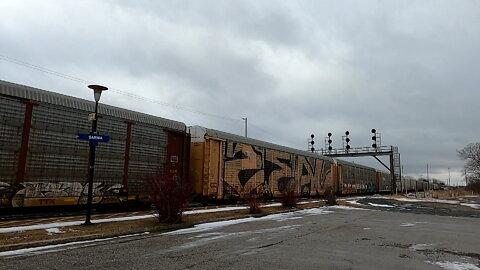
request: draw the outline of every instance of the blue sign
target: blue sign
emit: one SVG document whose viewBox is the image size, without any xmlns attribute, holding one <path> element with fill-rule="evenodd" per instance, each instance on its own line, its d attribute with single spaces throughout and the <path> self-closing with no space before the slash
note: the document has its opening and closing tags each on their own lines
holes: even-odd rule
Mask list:
<svg viewBox="0 0 480 270">
<path fill-rule="evenodd" d="M 87 140 L 91 142 L 93 146 L 97 146 L 98 144 L 98 142 L 107 142 L 110 140 L 110 136 L 105 135 L 89 134 L 78 134 L 77 138 L 81 140 Z"/>
</svg>

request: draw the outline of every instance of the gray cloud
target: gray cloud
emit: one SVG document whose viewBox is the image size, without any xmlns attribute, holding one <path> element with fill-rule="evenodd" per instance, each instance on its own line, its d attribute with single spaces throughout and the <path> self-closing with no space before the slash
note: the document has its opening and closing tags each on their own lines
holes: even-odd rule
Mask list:
<svg viewBox="0 0 480 270">
<path fill-rule="evenodd" d="M 334 132 L 337 146 L 341 146 L 340 139 L 345 130 L 351 130 L 354 146 L 370 145 L 370 129 L 375 128 L 382 133 L 383 144 L 399 146 L 405 170 L 410 175 L 425 175 L 427 162 L 431 175 L 446 180 L 448 167 L 452 167 L 452 179 L 461 179 L 462 162 L 456 157 L 456 150 L 478 139 L 478 101 L 480 97 L 478 72 L 480 33 L 480 4 L 475 1 L 301 1 L 214 1 L 209 3 L 194 1 L 142 1 L 128 2 L 106 1 L 20 1 L 7 0 L 0 3 L 1 10 L 9 10 L 0 17 L 1 54 L 107 86 L 113 89 L 102 97 L 102 102 L 138 111 L 182 121 L 190 125 L 198 124 L 243 135 L 243 117 L 249 117 L 249 134 L 256 138 L 303 149 L 310 134 L 315 132 L 319 148 L 326 133 Z M 91 95 L 85 85 L 0 60 L 0 79 L 89 99 Z M 121 90 L 159 101 L 155 103 L 127 97 L 114 90 Z M 374 160 L 358 160 L 381 168 Z M 190 111 L 198 111 L 218 116 L 214 117 Z"/>
</svg>

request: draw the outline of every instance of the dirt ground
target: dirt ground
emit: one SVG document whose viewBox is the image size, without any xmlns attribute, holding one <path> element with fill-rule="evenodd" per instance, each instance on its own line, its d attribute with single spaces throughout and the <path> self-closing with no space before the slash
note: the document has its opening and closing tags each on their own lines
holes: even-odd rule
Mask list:
<svg viewBox="0 0 480 270">
<path fill-rule="evenodd" d="M 305 204 L 299 204 L 297 208 L 270 207 L 262 208 L 262 214 L 252 215 L 248 213 L 248 209 L 242 210 L 184 215 L 182 224 L 161 224 L 155 217 L 130 221 L 95 223 L 95 219 L 108 218 L 130 215 L 142 215 L 151 214 L 155 212 L 141 212 L 131 213 L 94 215 L 92 219 L 95 224 L 88 226 L 78 225 L 80 226 L 59 227 L 57 231 L 53 232 L 42 229 L 18 232 L 0 233 L 0 251 L 12 250 L 21 248 L 41 246 L 48 244 L 57 244 L 75 241 L 87 240 L 139 233 L 168 231 L 192 226 L 200 223 L 240 218 L 251 216 L 260 216 L 269 214 L 323 206 L 326 204 L 322 201 L 315 201 Z M 349 198 L 337 200 L 338 204 L 342 205 L 374 209 L 385 211 L 395 211 L 424 214 L 473 217 L 480 218 L 480 210 L 460 204 L 453 204 L 423 201 L 419 202 L 403 201 L 396 200 L 395 198 L 406 198 L 400 194 L 391 196 L 372 196 L 360 199 L 354 204 L 347 202 Z M 431 198 L 436 199 L 454 199 L 467 202 L 480 204 L 480 197 L 461 197 L 473 194 L 469 192 L 459 191 L 437 191 L 432 193 L 422 194 L 417 193 L 417 199 Z M 0 228 L 59 222 L 81 221 L 84 217 L 67 217 L 36 220 L 28 220 L 4 222 L 0 223 Z M 415 194 L 409 194 L 409 198 L 415 199 Z M 376 205 L 383 205 L 383 207 L 375 206 Z"/>
</svg>

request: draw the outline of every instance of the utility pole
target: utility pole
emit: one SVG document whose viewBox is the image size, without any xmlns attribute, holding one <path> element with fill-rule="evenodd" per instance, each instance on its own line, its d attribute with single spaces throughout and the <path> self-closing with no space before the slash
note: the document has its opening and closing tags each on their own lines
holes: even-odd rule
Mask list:
<svg viewBox="0 0 480 270">
<path fill-rule="evenodd" d="M 245 137 L 247 137 L 247 126 L 248 128 L 247 121 L 247 117 L 241 119 L 245 121 Z"/>
<path fill-rule="evenodd" d="M 450 187 L 450 168 L 448 168 L 449 177 L 448 180 L 448 184 Z"/>
</svg>

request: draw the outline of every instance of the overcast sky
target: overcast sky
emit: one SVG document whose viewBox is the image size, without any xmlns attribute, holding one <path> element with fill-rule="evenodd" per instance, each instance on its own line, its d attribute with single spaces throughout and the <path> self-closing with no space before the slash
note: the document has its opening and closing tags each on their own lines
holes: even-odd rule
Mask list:
<svg viewBox="0 0 480 270">
<path fill-rule="evenodd" d="M 480 86 L 480 1 L 316 1 L 73 1 L 1 0 L 0 8 L 0 79 L 91 100 L 93 96 L 86 84 L 92 83 L 104 85 L 112 89 L 102 95 L 100 102 L 184 122 L 188 125 L 200 125 L 241 135 L 245 132 L 242 117 L 248 117 L 248 137 L 306 150 L 310 134 L 316 134 L 316 148 L 322 148 L 327 132 L 333 132 L 334 147 L 342 147 L 341 136 L 349 129 L 352 148 L 371 145 L 371 128 L 381 132 L 382 145 L 399 146 L 405 175 L 424 176 L 429 163 L 429 176 L 447 180 L 450 166 L 452 183 L 465 180 L 461 174 L 463 163 L 457 156 L 456 150 L 471 142 L 479 141 Z M 78 78 L 81 82 L 38 70 L 43 68 Z M 382 168 L 373 158 L 361 158 L 357 162 Z M 37 66 L 28 68 L 25 63 Z"/>
</svg>

